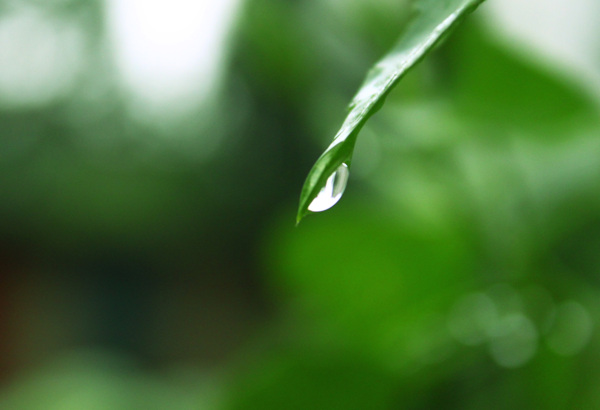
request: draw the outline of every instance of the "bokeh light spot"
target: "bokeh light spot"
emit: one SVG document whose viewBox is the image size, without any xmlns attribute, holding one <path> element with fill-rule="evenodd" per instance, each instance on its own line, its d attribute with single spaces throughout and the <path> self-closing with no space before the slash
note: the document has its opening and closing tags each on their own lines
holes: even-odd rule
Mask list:
<svg viewBox="0 0 600 410">
<path fill-rule="evenodd" d="M 577 302 L 573 301 L 569 301 L 558 306 L 553 316 L 549 333 L 547 337 L 547 343 L 550 349 L 560 355 L 569 356 L 579 353 L 588 343 L 592 335 L 593 327 L 593 322 L 590 314 L 584 306 Z"/>
<path fill-rule="evenodd" d="M 525 364 L 535 355 L 538 344 L 538 333 L 534 325 L 529 318 L 522 314 L 516 313 L 504 317 L 498 324 L 495 337 L 491 338 L 489 347 L 492 358 L 501 366 L 509 368 L 514 368 L 519 367 Z"/>
</svg>

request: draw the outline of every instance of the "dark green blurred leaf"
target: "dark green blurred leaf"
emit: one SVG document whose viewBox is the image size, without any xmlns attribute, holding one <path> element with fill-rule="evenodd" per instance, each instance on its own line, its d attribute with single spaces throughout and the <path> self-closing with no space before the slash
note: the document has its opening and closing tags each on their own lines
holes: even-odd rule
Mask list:
<svg viewBox="0 0 600 410">
<path fill-rule="evenodd" d="M 386 96 L 411 67 L 416 64 L 453 28 L 468 14 L 474 10 L 484 0 L 451 0 L 441 1 L 423 0 L 417 3 L 419 11 L 418 17 L 414 20 L 393 50 L 375 65 L 368 74 L 364 83 L 350 105 L 350 112 L 333 142 L 317 161 L 309 173 L 302 190 L 297 218 L 298 223 L 309 211 L 309 207 L 331 176 L 345 164 L 349 165 L 358 133 L 367 120 L 383 105 Z"/>
</svg>

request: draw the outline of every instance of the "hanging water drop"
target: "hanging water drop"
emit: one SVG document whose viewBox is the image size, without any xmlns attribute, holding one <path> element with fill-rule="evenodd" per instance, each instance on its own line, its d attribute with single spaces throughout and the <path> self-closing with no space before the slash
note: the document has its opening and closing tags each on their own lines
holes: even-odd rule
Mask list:
<svg viewBox="0 0 600 410">
<path fill-rule="evenodd" d="M 349 176 L 349 169 L 347 165 L 343 163 L 327 180 L 325 185 L 313 200 L 308 207 L 308 210 L 314 212 L 322 212 L 334 206 L 340 199 L 346 187 Z"/>
</svg>

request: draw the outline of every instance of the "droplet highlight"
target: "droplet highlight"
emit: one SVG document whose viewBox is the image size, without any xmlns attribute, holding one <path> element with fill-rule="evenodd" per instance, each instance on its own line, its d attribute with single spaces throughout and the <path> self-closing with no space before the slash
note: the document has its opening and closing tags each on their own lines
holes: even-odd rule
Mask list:
<svg viewBox="0 0 600 410">
<path fill-rule="evenodd" d="M 349 176 L 349 168 L 344 162 L 327 180 L 325 185 L 311 203 L 308 207 L 308 210 L 312 212 L 321 212 L 331 208 L 339 201 L 342 196 L 347 184 Z"/>
</svg>

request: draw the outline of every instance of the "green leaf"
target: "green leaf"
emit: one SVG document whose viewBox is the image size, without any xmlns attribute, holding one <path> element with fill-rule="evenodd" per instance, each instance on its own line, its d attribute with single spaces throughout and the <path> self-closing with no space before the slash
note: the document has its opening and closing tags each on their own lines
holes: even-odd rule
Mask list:
<svg viewBox="0 0 600 410">
<path fill-rule="evenodd" d="M 417 64 L 439 41 L 467 15 L 485 0 L 421 0 L 416 2 L 417 14 L 395 47 L 369 71 L 365 81 L 350 104 L 350 112 L 331 144 L 319 158 L 309 173 L 302 189 L 297 217 L 297 223 L 310 212 L 311 205 L 327 184 L 331 198 L 326 205 L 318 208 L 324 210 L 333 205 L 341 196 L 345 183 L 345 178 L 340 182 L 335 182 L 337 170 L 345 165 L 349 167 L 358 133 L 367 120 L 383 105 L 386 96 L 411 67 Z"/>
</svg>

